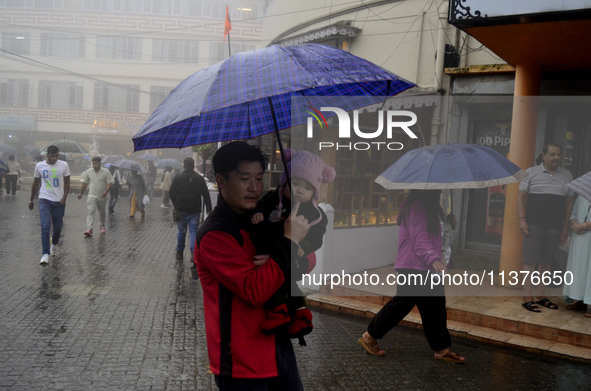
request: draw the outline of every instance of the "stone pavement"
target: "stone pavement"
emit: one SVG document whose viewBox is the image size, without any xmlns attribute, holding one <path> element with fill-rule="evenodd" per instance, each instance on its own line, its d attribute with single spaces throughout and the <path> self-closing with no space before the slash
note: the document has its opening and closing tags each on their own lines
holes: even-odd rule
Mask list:
<svg viewBox="0 0 591 391">
<path fill-rule="evenodd" d="M 41 250 L 38 211 L 27 210 L 28 193 L 21 192 L 15 197 L 0 196 L 0 390 L 210 390 L 216 387 L 208 367 L 200 285 L 190 279 L 189 262 L 177 263 L 174 258 L 176 228 L 171 228 L 170 210 L 160 209 L 158 199 L 148 206 L 146 219 L 128 219 L 128 200 L 121 199 L 115 214 L 107 217 L 107 234 L 84 239 L 86 203 L 70 195 L 67 206 L 64 229 L 58 255 L 45 267 L 39 265 Z M 463 366 L 434 361 L 421 330 L 403 327 L 394 328 L 380 343 L 389 354 L 379 359 L 362 353 L 356 341 L 365 329 L 368 320 L 324 311 L 315 311 L 315 331 L 307 337 L 308 347 L 295 346 L 305 390 L 468 390 L 591 389 L 591 368 L 586 365 L 454 337 L 454 350 L 468 357 L 468 363 Z"/>
</svg>

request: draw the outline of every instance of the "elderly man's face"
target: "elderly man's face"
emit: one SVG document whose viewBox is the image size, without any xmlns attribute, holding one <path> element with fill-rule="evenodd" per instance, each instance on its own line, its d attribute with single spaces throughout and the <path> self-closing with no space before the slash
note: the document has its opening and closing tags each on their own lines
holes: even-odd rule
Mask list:
<svg viewBox="0 0 591 391">
<path fill-rule="evenodd" d="M 260 195 L 263 189 L 263 170 L 260 162 L 248 162 L 244 161 L 239 164 L 236 170 L 229 173 L 228 180 L 219 174 L 216 177 L 216 181 L 221 194 L 223 198 L 233 210 L 240 214 L 245 214 L 256 207 Z"/>
<path fill-rule="evenodd" d="M 555 171 L 559 167 L 561 160 L 561 148 L 554 146 L 549 146 L 547 154 L 543 154 L 544 165 L 547 169 L 551 171 Z"/>
</svg>

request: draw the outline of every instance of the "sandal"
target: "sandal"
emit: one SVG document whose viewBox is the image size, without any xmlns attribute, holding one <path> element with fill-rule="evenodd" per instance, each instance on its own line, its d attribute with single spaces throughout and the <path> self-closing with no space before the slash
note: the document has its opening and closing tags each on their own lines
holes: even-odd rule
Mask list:
<svg viewBox="0 0 591 391">
<path fill-rule="evenodd" d="M 591 318 L 591 312 L 588 312 L 584 314 L 585 317 L 590 318 Z"/>
<path fill-rule="evenodd" d="M 535 305 L 534 301 L 530 301 L 528 302 L 522 303 L 522 306 L 529 311 L 538 313 L 541 312 L 538 306 Z"/>
<path fill-rule="evenodd" d="M 573 304 L 570 304 L 566 306 L 567 311 L 568 310 L 581 311 L 586 311 L 587 309 L 587 305 L 582 301 L 578 301 Z"/>
<path fill-rule="evenodd" d="M 547 308 L 556 310 L 558 309 L 557 305 L 552 302 L 547 298 L 544 298 L 544 299 L 537 301 L 534 302 Z"/>
<path fill-rule="evenodd" d="M 373 356 L 377 356 L 379 357 L 383 356 L 387 353 L 386 352 L 380 349 L 377 343 L 378 342 L 366 342 L 363 336 L 359 338 L 358 342 L 363 348 L 366 352 L 367 353 Z"/>
<path fill-rule="evenodd" d="M 445 355 L 441 356 L 436 356 L 435 354 L 434 359 L 437 360 L 442 360 L 451 362 L 455 364 L 463 364 L 466 362 L 466 358 L 458 355 L 454 353 L 450 350 L 448 350 Z"/>
</svg>

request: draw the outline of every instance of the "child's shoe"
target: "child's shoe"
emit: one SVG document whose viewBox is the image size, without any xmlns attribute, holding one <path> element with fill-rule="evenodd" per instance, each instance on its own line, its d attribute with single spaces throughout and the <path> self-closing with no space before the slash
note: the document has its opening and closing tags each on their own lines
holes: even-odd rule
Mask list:
<svg viewBox="0 0 591 391">
<path fill-rule="evenodd" d="M 292 321 L 287 330 L 287 332 L 290 338 L 298 338 L 308 334 L 313 330 L 312 318 L 312 314 L 308 308 L 304 308 L 297 311 L 294 316 Z"/>
<path fill-rule="evenodd" d="M 286 304 L 282 304 L 278 306 L 267 312 L 267 318 L 261 325 L 261 329 L 263 333 L 268 334 L 273 334 L 278 332 L 288 326 L 291 319 L 287 308 Z"/>
</svg>

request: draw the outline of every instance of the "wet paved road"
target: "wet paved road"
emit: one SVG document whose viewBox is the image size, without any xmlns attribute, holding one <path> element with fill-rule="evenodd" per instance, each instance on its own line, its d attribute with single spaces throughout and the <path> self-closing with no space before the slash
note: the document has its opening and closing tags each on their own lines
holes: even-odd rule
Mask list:
<svg viewBox="0 0 591 391">
<path fill-rule="evenodd" d="M 41 250 L 38 212 L 27 210 L 28 195 L 22 192 L 15 197 L 0 197 L 0 390 L 207 390 L 216 389 L 208 369 L 200 285 L 191 280 L 188 260 L 181 265 L 174 260 L 176 229 L 171 227 L 170 211 L 161 209 L 157 200 L 148 206 L 146 220 L 127 218 L 127 199 L 116 207 L 117 214 L 107 217 L 107 234 L 84 239 L 85 203 L 71 196 L 67 205 L 64 230 L 58 253 L 45 268 L 39 265 Z M 421 331 L 401 327 L 390 332 L 381 344 L 389 353 L 381 359 L 363 354 L 355 342 L 366 327 L 366 320 L 329 313 L 315 312 L 315 331 L 307 338 L 308 347 L 295 347 L 305 390 L 591 390 L 591 366 L 454 338 L 454 350 L 466 356 L 470 362 L 464 366 L 434 361 Z"/>
</svg>

